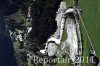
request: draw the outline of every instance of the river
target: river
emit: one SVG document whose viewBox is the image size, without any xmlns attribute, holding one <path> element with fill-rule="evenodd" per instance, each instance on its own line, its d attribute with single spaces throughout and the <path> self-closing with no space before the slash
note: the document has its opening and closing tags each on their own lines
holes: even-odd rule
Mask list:
<svg viewBox="0 0 100 66">
<path fill-rule="evenodd" d="M 9 31 L 8 33 L 6 27 L 5 22 L 5 18 L 2 16 L 0 16 L 0 66 L 17 66 L 16 60 L 14 56 L 14 52 L 13 43 L 10 37 Z"/>
</svg>

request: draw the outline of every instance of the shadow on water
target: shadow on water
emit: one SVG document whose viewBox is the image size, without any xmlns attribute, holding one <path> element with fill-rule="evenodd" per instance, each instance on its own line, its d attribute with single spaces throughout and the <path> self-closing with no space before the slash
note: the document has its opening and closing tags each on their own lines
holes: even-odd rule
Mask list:
<svg viewBox="0 0 100 66">
<path fill-rule="evenodd" d="M 32 30 L 29 35 L 29 36 L 32 40 L 38 44 L 39 44 L 39 46 L 43 45 L 48 39 L 53 33 L 54 35 L 55 30 L 56 32 L 57 27 L 57 23 L 55 19 L 56 17 L 56 13 L 59 7 L 60 3 L 62 0 L 36 0 L 32 6 L 31 12 L 32 16 Z"/>
<path fill-rule="evenodd" d="M 14 56 L 14 50 L 12 41 L 9 35 L 9 33 L 7 33 L 7 35 L 4 34 L 6 29 L 5 22 L 4 18 L 1 16 L 0 17 L 0 66 L 17 66 L 15 57 Z"/>
</svg>

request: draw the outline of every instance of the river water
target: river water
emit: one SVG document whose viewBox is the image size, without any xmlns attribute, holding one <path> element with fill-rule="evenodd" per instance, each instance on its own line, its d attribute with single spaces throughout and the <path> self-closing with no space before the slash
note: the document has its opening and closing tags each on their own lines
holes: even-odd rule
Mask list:
<svg viewBox="0 0 100 66">
<path fill-rule="evenodd" d="M 0 66 L 17 66 L 15 57 L 14 56 L 14 52 L 13 43 L 10 37 L 9 31 L 8 33 L 6 27 L 5 22 L 5 18 L 2 16 L 0 16 Z"/>
</svg>

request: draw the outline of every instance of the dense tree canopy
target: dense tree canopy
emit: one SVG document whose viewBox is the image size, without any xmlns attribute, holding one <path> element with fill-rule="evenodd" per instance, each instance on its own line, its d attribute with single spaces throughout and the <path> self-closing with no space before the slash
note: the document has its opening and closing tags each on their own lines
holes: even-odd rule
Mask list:
<svg viewBox="0 0 100 66">
<path fill-rule="evenodd" d="M 19 11 L 17 10 L 21 10 L 23 13 L 23 14 L 27 15 L 28 8 L 30 5 L 31 4 L 32 4 L 31 9 L 32 7 L 31 11 L 32 21 L 32 30 L 29 35 L 29 36 L 31 39 L 31 40 L 35 41 L 38 45 L 38 47 L 42 47 L 43 49 L 44 45 L 43 45 L 52 34 L 54 34 L 55 30 L 56 32 L 57 27 L 56 20 L 55 22 L 56 14 L 56 13 L 59 7 L 60 3 L 62 0 L 35 0 L 34 2 L 30 2 L 34 0 L 0 0 L 0 15 L 3 14 L 1 15 L 7 16 L 11 15 L 17 12 Z M 26 66 L 27 61 L 25 60 L 26 56 L 24 56 L 24 53 L 19 53 L 19 52 L 16 54 L 17 60 L 19 60 L 18 65 L 20 66 L 24 66 L 24 62 Z M 8 27 L 12 30 L 16 30 L 15 29 L 11 29 L 13 28 L 17 26 L 15 25 L 19 26 L 19 24 L 15 23 L 17 21 L 9 20 L 11 21 L 7 24 L 11 27 Z M 34 51 L 39 51 L 39 50 L 35 48 L 38 48 L 34 46 L 32 42 L 31 48 L 29 47 L 31 49 Z M 18 26 L 17 28 L 19 28 Z"/>
<path fill-rule="evenodd" d="M 40 45 L 46 42 L 46 41 L 50 36 L 51 35 L 55 32 L 57 27 L 55 19 L 57 10 L 58 10 L 60 3 L 62 0 L 36 0 L 32 6 L 32 20 L 33 18 L 32 25 L 33 28 L 32 29 L 31 35 L 30 33 L 32 39 L 35 40 L 37 40 Z"/>
</svg>

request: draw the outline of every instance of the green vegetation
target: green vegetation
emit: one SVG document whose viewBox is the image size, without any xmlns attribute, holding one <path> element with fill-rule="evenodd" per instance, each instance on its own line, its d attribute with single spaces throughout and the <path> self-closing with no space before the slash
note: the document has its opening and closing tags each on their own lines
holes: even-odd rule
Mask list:
<svg viewBox="0 0 100 66">
<path fill-rule="evenodd" d="M 28 60 L 28 66 L 33 66 L 32 63 L 32 57 L 30 57 L 26 60 Z"/>
<path fill-rule="evenodd" d="M 67 6 L 72 6 L 73 4 L 73 0 L 65 0 L 67 4 Z"/>
<path fill-rule="evenodd" d="M 99 45 L 100 41 L 99 42 L 100 38 L 100 34 L 99 36 L 100 32 L 99 28 L 100 24 L 100 21 L 99 23 L 100 19 L 99 20 L 100 16 L 99 17 L 100 11 L 99 13 L 100 10 L 100 6 L 99 8 L 100 4 L 99 5 L 100 1 L 100 0 L 80 0 L 80 7 L 83 11 L 83 13 L 82 17 L 86 26 L 87 29 L 90 37 L 93 43 L 94 47 L 96 51 L 96 53 L 100 60 L 100 54 L 99 49 L 100 43 Z M 80 21 L 82 34 L 83 35 L 84 45 L 84 52 L 83 56 L 86 57 L 88 56 L 89 52 L 89 41 L 88 40 L 85 32 L 82 24 L 81 23 Z M 67 5 L 70 6 L 74 3 L 72 1 L 74 0 L 66 0 Z M 64 64 L 59 64 L 61 63 L 57 64 L 57 66 L 72 66 L 72 65 L 68 63 Z M 64 36 L 62 41 L 64 41 L 65 40 L 67 35 L 65 31 L 63 35 Z M 33 66 L 31 64 L 31 59 L 28 59 L 29 63 L 28 64 L 29 66 Z M 83 66 L 92 66 L 90 64 L 86 63 L 84 63 Z M 19 44 L 20 43 L 16 42 L 15 45 Z M 16 17 L 14 18 L 18 18 L 20 17 Z M 46 64 L 45 66 L 47 66 Z"/>
<path fill-rule="evenodd" d="M 100 6 L 99 2 L 100 4 L 100 0 L 95 0 L 97 1 L 93 0 L 94 1 L 86 0 L 82 1 L 82 0 L 80 1 L 80 5 L 83 11 L 83 16 L 84 22 L 87 28 L 89 34 L 94 45 L 94 47 L 99 58 L 100 60 L 99 46 L 100 46 L 99 42 L 100 44 L 100 35 L 99 37 L 100 31 L 99 27 L 100 25 L 100 14 L 99 16 L 100 12 Z"/>
<path fill-rule="evenodd" d="M 20 45 L 19 41 L 12 42 L 14 43 L 14 48 L 18 48 Z"/>
<path fill-rule="evenodd" d="M 80 6 L 83 11 L 83 16 L 82 14 L 84 22 L 86 26 L 87 30 L 92 41 L 95 49 L 96 51 L 96 53 L 100 60 L 100 54 L 99 49 L 100 43 L 99 45 L 100 41 L 100 35 L 99 37 L 100 32 L 99 28 L 100 24 L 99 20 L 100 21 L 99 17 L 100 19 L 99 13 L 100 15 L 100 3 L 99 5 L 100 0 L 83 0 L 85 1 L 81 0 L 80 1 Z M 81 24 L 82 31 L 84 42 L 84 55 L 85 57 L 89 55 L 88 54 L 89 42 L 86 36 L 86 34 Z M 83 66 L 89 66 L 89 64 L 83 64 Z"/>
<path fill-rule="evenodd" d="M 67 38 L 67 34 L 65 29 L 64 29 L 62 37 L 62 42 L 64 42 Z"/>
<path fill-rule="evenodd" d="M 55 66 L 72 66 L 74 65 L 70 63 L 72 62 L 68 60 L 69 58 L 68 54 L 65 59 L 64 58 L 65 62 L 66 63 L 59 63 Z M 59 60 L 62 62 L 64 61 L 61 59 Z"/>
<path fill-rule="evenodd" d="M 95 49 L 96 51 L 96 53 L 100 60 L 100 55 L 99 48 L 100 44 L 98 43 L 100 43 L 99 39 L 100 41 L 100 35 L 99 37 L 100 32 L 99 28 L 100 24 L 99 20 L 100 21 L 99 17 L 100 18 L 99 14 L 100 14 L 99 10 L 100 12 L 100 6 L 99 8 L 100 4 L 99 5 L 100 0 L 91 0 L 93 1 L 89 0 L 81 0 L 79 1 L 80 7 L 83 11 L 83 13 L 82 17 L 86 26 L 87 30 L 92 41 Z M 84 45 L 84 52 L 83 56 L 86 57 L 88 57 L 89 51 L 89 42 L 86 35 L 85 31 L 82 24 L 81 23 L 80 21 L 81 26 L 81 30 L 83 35 Z M 74 0 L 66 0 L 67 5 L 72 5 L 72 1 Z M 92 66 L 88 63 L 84 63 L 83 66 Z"/>
</svg>

